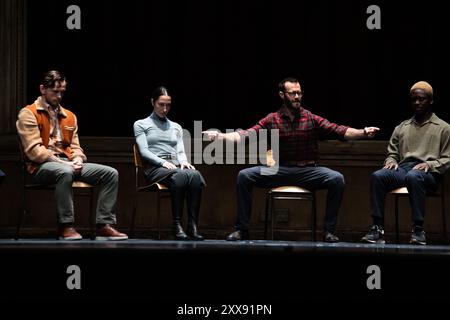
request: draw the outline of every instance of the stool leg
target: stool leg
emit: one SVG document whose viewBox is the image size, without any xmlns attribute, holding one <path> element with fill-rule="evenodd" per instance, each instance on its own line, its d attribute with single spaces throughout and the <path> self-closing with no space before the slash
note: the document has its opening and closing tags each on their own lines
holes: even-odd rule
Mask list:
<svg viewBox="0 0 450 320">
<path fill-rule="evenodd" d="M 21 226 L 26 215 L 26 192 L 25 187 L 22 192 L 22 210 L 19 211 L 19 213 L 17 221 L 16 231 L 15 240 L 18 240 L 20 236 L 20 232 Z"/>
<path fill-rule="evenodd" d="M 132 218 L 131 218 L 129 234 L 130 238 L 133 237 L 135 224 L 136 214 L 137 210 L 138 192 L 135 192 L 135 196 L 134 198 L 133 205 Z"/>
<path fill-rule="evenodd" d="M 275 218 L 274 201 L 274 196 L 272 193 L 270 199 L 269 205 L 270 204 L 270 211 L 271 229 L 271 240 L 274 240 L 274 221 L 276 217 Z"/>
<path fill-rule="evenodd" d="M 395 225 L 396 239 L 396 243 L 399 243 L 399 212 L 398 207 L 399 203 L 398 202 L 399 198 L 396 194 L 395 197 Z"/>
<path fill-rule="evenodd" d="M 157 226 L 158 240 L 162 239 L 161 238 L 160 218 L 160 209 L 161 203 L 160 205 L 161 197 L 161 193 L 158 189 L 157 194 Z"/>
<path fill-rule="evenodd" d="M 269 204 L 271 195 L 271 191 L 268 191 L 266 195 L 265 215 L 264 228 L 264 239 L 267 240 L 267 235 L 269 212 Z"/>
<path fill-rule="evenodd" d="M 316 240 L 316 200 L 315 193 L 313 193 L 312 196 L 312 210 L 311 215 L 312 227 L 311 225 L 312 231 L 312 241 L 315 242 Z"/>
<path fill-rule="evenodd" d="M 89 220 L 91 239 L 93 240 L 95 239 L 94 222 L 94 220 L 96 225 L 96 217 L 95 198 L 95 189 L 93 188 L 91 188 L 90 193 L 90 209 Z"/>
<path fill-rule="evenodd" d="M 444 244 L 447 244 L 447 236 L 446 219 L 445 202 L 445 194 L 444 191 L 441 195 L 442 220 L 443 228 L 443 236 Z"/>
</svg>

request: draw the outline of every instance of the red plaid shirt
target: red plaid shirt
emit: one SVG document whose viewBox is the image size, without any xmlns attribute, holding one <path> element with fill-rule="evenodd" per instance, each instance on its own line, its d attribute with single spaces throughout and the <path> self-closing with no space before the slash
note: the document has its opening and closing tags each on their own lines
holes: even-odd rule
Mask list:
<svg viewBox="0 0 450 320">
<path fill-rule="evenodd" d="M 289 116 L 287 107 L 283 105 L 277 112 L 271 113 L 260 121 L 254 126 L 246 130 L 238 131 L 240 135 L 245 137 L 249 135 L 253 129 L 256 132 L 262 129 L 279 129 L 279 165 L 294 166 L 316 165 L 319 159 L 318 143 L 320 135 L 331 135 L 343 137 L 348 127 L 329 122 L 328 120 L 314 114 L 304 108 L 300 108 L 300 111 L 296 113 L 292 122 Z"/>
</svg>

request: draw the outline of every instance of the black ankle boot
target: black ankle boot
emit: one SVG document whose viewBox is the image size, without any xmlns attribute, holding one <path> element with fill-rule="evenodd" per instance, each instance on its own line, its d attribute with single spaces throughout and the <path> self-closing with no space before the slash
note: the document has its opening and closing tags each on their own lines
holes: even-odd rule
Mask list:
<svg viewBox="0 0 450 320">
<path fill-rule="evenodd" d="M 175 239 L 178 240 L 187 240 L 189 239 L 185 232 L 184 231 L 180 223 L 181 222 L 174 222 L 173 225 L 173 234 Z"/>
<path fill-rule="evenodd" d="M 200 234 L 199 234 L 196 223 L 195 222 L 192 222 L 188 223 L 188 228 L 187 232 L 191 240 L 199 241 L 204 240 L 204 237 Z"/>
</svg>

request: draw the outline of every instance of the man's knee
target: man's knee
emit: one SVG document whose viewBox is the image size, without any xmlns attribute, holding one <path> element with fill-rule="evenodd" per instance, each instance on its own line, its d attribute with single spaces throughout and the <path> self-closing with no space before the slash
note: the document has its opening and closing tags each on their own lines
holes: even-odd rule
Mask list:
<svg viewBox="0 0 450 320">
<path fill-rule="evenodd" d="M 247 168 L 242 170 L 238 172 L 237 180 L 238 184 L 245 183 L 249 182 L 251 180 L 251 176 L 254 174 L 252 168 Z"/>
<path fill-rule="evenodd" d="M 334 186 L 343 187 L 345 186 L 345 181 L 344 177 L 340 172 L 334 171 L 330 174 L 329 180 L 329 184 Z"/>
<path fill-rule="evenodd" d="M 62 166 L 56 170 L 56 176 L 58 181 L 73 181 L 74 173 L 72 167 L 64 165 L 65 166 Z"/>
<path fill-rule="evenodd" d="M 383 179 L 386 175 L 385 169 L 381 169 L 372 173 L 370 178 L 372 182 L 373 181 L 379 181 Z"/>
<path fill-rule="evenodd" d="M 424 177 L 426 173 L 420 170 L 411 170 L 407 172 L 405 179 L 407 185 L 417 183 L 423 182 L 424 181 Z"/>
<path fill-rule="evenodd" d="M 118 170 L 114 168 L 110 167 L 108 167 L 108 171 L 111 176 L 113 179 L 118 181 L 119 175 Z"/>
<path fill-rule="evenodd" d="M 99 165 L 99 167 L 97 167 L 98 173 L 99 171 L 101 175 L 103 178 L 101 179 L 105 182 L 118 184 L 119 176 L 118 170 L 112 167 L 103 165 Z"/>
<path fill-rule="evenodd" d="M 384 181 L 389 181 L 387 180 L 386 180 L 391 174 L 390 170 L 385 169 L 381 169 L 372 173 L 370 177 L 370 184 L 373 185 L 379 185 L 384 183 Z"/>
</svg>

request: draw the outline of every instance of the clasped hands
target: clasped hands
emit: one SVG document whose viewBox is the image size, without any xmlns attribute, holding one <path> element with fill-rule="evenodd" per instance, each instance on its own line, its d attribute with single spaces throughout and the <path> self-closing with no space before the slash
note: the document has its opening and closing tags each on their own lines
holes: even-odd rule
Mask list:
<svg viewBox="0 0 450 320">
<path fill-rule="evenodd" d="M 173 163 L 166 161 L 161 165 L 165 168 L 171 170 L 177 169 L 177 168 Z M 187 162 L 182 162 L 180 165 L 181 169 L 189 169 L 196 170 L 194 166 Z"/>
<path fill-rule="evenodd" d="M 71 161 L 63 161 L 63 163 L 68 165 L 72 168 L 74 172 L 80 172 L 83 167 L 83 159 L 80 157 L 78 156 L 72 159 L 74 160 Z"/>
</svg>

